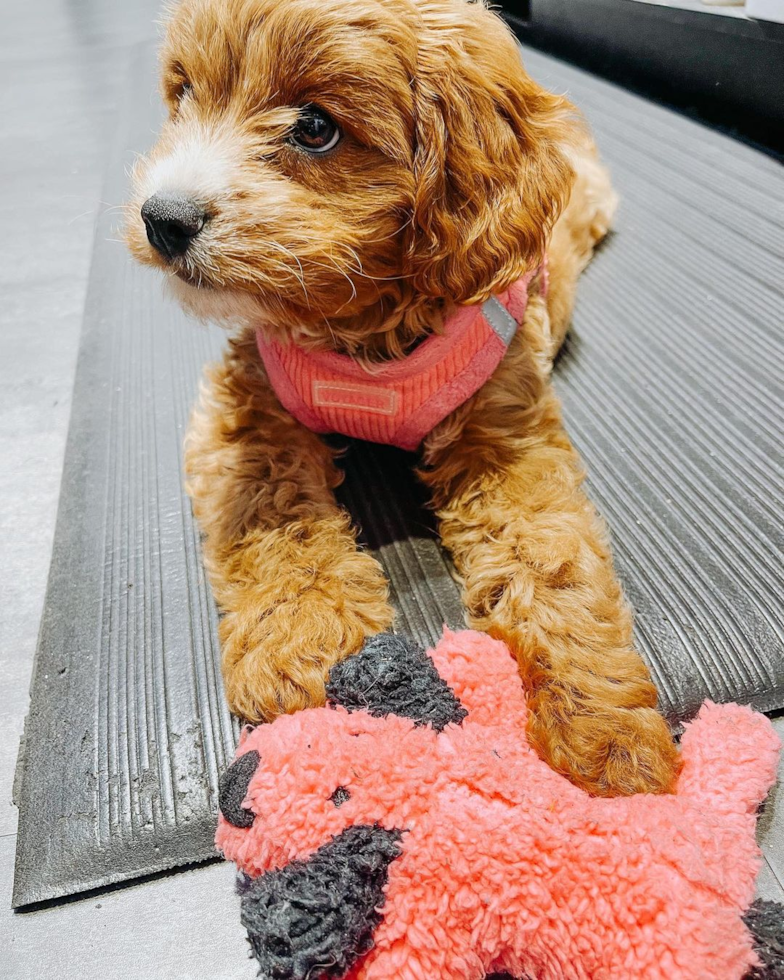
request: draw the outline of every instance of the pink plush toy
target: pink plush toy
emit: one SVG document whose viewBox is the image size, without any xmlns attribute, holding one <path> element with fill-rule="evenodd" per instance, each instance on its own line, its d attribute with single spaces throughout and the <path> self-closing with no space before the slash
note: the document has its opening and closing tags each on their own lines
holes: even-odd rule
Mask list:
<svg viewBox="0 0 784 980">
<path fill-rule="evenodd" d="M 245 873 L 242 917 L 264 978 L 348 977 L 352 980 L 466 980 L 504 971 L 515 977 L 698 980 L 740 978 L 759 963 L 743 916 L 752 901 L 760 855 L 755 840 L 756 811 L 774 780 L 780 745 L 769 720 L 745 707 L 706 703 L 682 738 L 683 769 L 676 795 L 594 799 L 542 763 L 526 740 L 526 704 L 513 658 L 503 644 L 477 632 L 446 633 L 429 657 L 391 634 L 372 639 L 361 653 L 333 668 L 328 689 L 330 706 L 289 715 L 245 732 L 237 758 L 222 783 L 217 846 Z"/>
</svg>

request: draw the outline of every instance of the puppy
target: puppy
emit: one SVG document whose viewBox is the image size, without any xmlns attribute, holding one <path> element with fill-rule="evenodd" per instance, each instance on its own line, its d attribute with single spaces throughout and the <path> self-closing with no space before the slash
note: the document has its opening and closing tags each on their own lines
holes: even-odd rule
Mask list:
<svg viewBox="0 0 784 980">
<path fill-rule="evenodd" d="M 469 376 L 483 376 L 438 414 L 447 383 L 415 417 L 400 445 L 417 445 L 443 539 L 462 577 L 469 625 L 505 639 L 514 649 L 531 695 L 531 739 L 554 768 L 597 795 L 668 791 L 677 773 L 677 756 L 646 668 L 632 646 L 632 620 L 613 571 L 604 528 L 581 489 L 582 468 L 565 432 L 547 373 L 570 319 L 576 280 L 610 225 L 616 199 L 589 137 L 567 101 L 543 90 L 526 75 L 511 32 L 483 3 L 460 0 L 183 0 L 171 13 L 162 54 L 162 92 L 170 114 L 154 150 L 135 167 L 126 238 L 137 260 L 165 271 L 172 289 L 186 309 L 234 328 L 223 363 L 211 369 L 187 441 L 187 476 L 214 593 L 223 613 L 220 629 L 227 696 L 234 711 L 252 722 L 322 702 L 327 669 L 393 623 L 382 569 L 356 546 L 354 532 L 332 493 L 341 478 L 331 451 L 318 435 L 336 419 L 387 442 L 401 410 L 392 379 L 452 343 L 466 317 L 483 331 L 469 355 Z M 349 363 L 354 381 L 314 383 L 311 395 L 295 389 L 306 373 Z M 495 351 L 489 372 L 480 342 Z"/>
</svg>

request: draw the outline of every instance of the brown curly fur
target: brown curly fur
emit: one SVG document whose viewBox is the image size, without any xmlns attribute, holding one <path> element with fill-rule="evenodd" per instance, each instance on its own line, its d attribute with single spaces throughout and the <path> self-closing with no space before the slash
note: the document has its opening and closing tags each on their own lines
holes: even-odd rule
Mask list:
<svg viewBox="0 0 784 980">
<path fill-rule="evenodd" d="M 414 341 L 438 329 L 456 303 L 476 302 L 505 287 L 547 254 L 550 283 L 545 301 L 535 281 L 524 324 L 492 381 L 430 434 L 422 449 L 422 477 L 431 489 L 443 537 L 464 580 L 469 623 L 504 637 L 513 647 L 532 693 L 531 736 L 549 763 L 589 790 L 603 794 L 669 790 L 677 773 L 677 756 L 646 668 L 632 647 L 631 617 L 613 571 L 604 528 L 581 489 L 582 467 L 562 427 L 559 406 L 548 380 L 552 358 L 568 326 L 577 278 L 611 221 L 616 199 L 589 137 L 566 100 L 543 91 L 525 74 L 507 27 L 481 3 L 444 0 L 183 0 L 171 16 L 163 51 L 163 90 L 171 115 L 155 148 L 136 168 L 128 222 L 128 243 L 139 260 L 167 269 L 180 299 L 193 312 L 239 325 L 222 363 L 210 371 L 188 438 L 186 468 L 213 588 L 224 615 L 221 624 L 227 694 L 233 710 L 253 721 L 322 701 L 327 668 L 392 621 L 382 569 L 360 549 L 332 493 L 340 478 L 329 448 L 284 412 L 270 389 L 253 340 L 256 327 L 312 349 L 343 350 L 366 362 L 400 356 Z M 211 217 L 185 256 L 168 264 L 148 246 L 137 210 L 147 196 L 179 179 Z M 316 160 L 292 148 L 285 138 L 302 104 L 325 108 L 341 126 L 343 139 L 332 153 Z"/>
</svg>

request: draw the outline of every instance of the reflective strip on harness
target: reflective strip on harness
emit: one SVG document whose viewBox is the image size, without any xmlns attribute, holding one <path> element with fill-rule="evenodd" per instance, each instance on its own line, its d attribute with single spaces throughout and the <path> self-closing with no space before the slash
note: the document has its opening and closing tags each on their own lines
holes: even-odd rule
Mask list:
<svg viewBox="0 0 784 980">
<path fill-rule="evenodd" d="M 503 342 L 508 347 L 517 332 L 519 325 L 514 318 L 497 297 L 493 296 L 482 304 L 482 313 L 493 330 Z"/>
<path fill-rule="evenodd" d="M 302 423 L 318 433 L 340 433 L 355 438 L 394 445 L 410 450 L 417 448 L 430 431 L 471 396 L 488 380 L 501 362 L 525 314 L 529 282 L 540 271 L 542 293 L 546 287 L 544 265 L 513 283 L 508 289 L 478 305 L 456 307 L 444 324 L 443 330 L 425 339 L 406 357 L 370 368 L 348 356 L 331 352 L 308 352 L 294 345 L 266 340 L 261 330 L 257 331 L 257 344 L 269 378 L 282 405 Z"/>
</svg>

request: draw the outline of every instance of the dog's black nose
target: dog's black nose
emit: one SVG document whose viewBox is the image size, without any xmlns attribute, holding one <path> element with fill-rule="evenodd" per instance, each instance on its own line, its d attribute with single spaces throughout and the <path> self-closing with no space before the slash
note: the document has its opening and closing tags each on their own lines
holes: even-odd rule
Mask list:
<svg viewBox="0 0 784 980">
<path fill-rule="evenodd" d="M 155 194 L 141 206 L 141 216 L 145 224 L 149 243 L 168 260 L 185 253 L 191 242 L 204 226 L 206 214 L 200 206 L 193 201 L 183 196 L 164 194 Z"/>
</svg>

